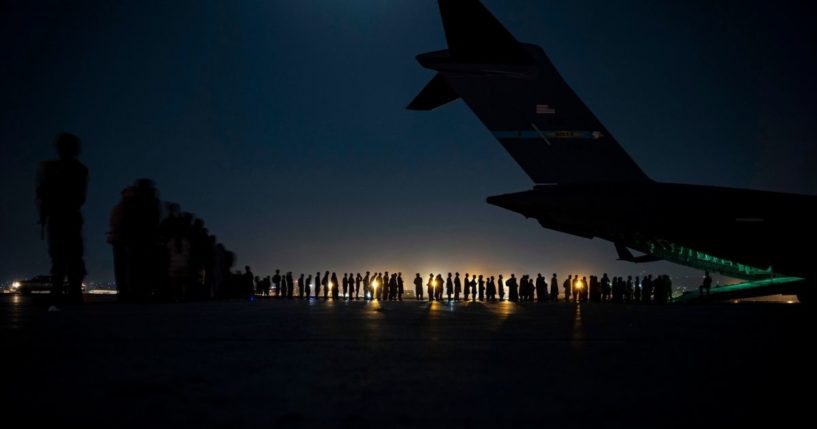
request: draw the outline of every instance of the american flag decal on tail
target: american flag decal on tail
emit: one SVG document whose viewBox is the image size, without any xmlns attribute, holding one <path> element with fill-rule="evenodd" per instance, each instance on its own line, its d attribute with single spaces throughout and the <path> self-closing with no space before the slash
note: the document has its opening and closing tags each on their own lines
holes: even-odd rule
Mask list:
<svg viewBox="0 0 817 429">
<path fill-rule="evenodd" d="M 537 104 L 536 107 L 536 114 L 543 115 L 554 115 L 555 113 L 555 109 L 549 105 L 547 104 Z"/>
</svg>

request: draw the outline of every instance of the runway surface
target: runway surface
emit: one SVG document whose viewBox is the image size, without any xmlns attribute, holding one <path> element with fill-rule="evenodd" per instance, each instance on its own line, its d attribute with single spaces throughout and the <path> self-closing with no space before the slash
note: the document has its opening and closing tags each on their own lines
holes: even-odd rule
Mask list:
<svg viewBox="0 0 817 429">
<path fill-rule="evenodd" d="M 66 304 L 49 313 L 45 297 L 0 296 L 3 415 L 22 418 L 27 423 L 81 424 L 87 427 L 439 427 L 689 427 L 693 425 L 731 427 L 770 418 L 781 428 L 810 416 L 811 396 L 794 393 L 815 388 L 810 306 L 774 304 L 650 305 L 459 303 L 268 300 L 156 304 L 119 304 L 111 297 L 89 297 L 87 304 Z"/>
</svg>

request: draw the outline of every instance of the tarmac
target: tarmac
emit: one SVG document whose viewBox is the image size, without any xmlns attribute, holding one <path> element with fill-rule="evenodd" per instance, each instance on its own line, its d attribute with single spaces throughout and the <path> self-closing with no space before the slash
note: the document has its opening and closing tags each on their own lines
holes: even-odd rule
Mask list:
<svg viewBox="0 0 817 429">
<path fill-rule="evenodd" d="M 121 304 L 112 297 L 89 296 L 86 304 L 64 304 L 50 312 L 47 298 L 1 295 L 0 304 L 2 416 L 25 427 L 63 425 L 70 427 L 187 427 L 210 428 L 257 427 L 427 428 L 582 427 L 727 427 L 769 421 L 777 427 L 802 426 L 812 413 L 813 393 L 815 378 L 811 306 L 764 304 L 657 305 L 462 303 L 332 301 L 265 299 L 165 304 Z"/>
</svg>

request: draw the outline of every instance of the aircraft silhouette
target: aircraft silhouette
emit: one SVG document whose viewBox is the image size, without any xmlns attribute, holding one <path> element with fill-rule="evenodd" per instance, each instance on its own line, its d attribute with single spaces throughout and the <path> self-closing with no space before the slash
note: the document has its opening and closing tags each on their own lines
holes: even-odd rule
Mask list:
<svg viewBox="0 0 817 429">
<path fill-rule="evenodd" d="M 796 293 L 803 303 L 811 297 L 815 275 L 815 251 L 803 249 L 799 242 L 809 245 L 817 240 L 813 224 L 817 210 L 817 196 L 655 182 L 647 177 L 564 80 L 541 47 L 520 42 L 477 0 L 438 0 L 449 49 L 418 55 L 417 60 L 424 67 L 438 72 L 407 108 L 427 111 L 461 98 L 535 183 L 531 190 L 489 197 L 487 202 L 537 220 L 545 228 L 588 238 L 598 237 L 614 243 L 620 259 L 637 263 L 661 259 L 749 281 L 737 287 L 720 289 L 722 297 Z M 629 249 L 644 253 L 635 257 Z"/>
</svg>

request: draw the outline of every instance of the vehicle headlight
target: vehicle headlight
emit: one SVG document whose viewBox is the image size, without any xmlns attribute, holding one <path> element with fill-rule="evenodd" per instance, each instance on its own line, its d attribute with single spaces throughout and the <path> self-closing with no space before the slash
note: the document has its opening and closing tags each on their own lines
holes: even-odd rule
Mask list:
<svg viewBox="0 0 817 429">
<path fill-rule="evenodd" d="M 22 284 L 18 281 L 14 281 L 12 284 L 11 289 L 14 290 L 18 289 L 21 285 Z"/>
</svg>

